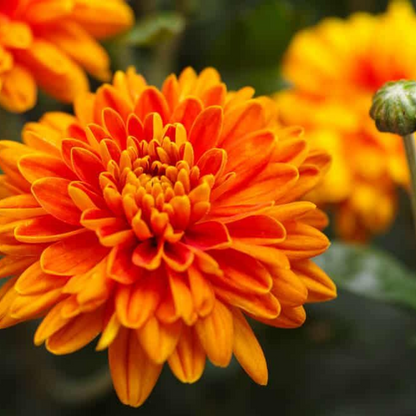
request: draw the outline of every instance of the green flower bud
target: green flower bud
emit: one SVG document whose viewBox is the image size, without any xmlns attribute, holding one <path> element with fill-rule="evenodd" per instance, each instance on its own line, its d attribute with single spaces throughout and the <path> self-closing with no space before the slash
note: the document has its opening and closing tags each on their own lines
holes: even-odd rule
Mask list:
<svg viewBox="0 0 416 416">
<path fill-rule="evenodd" d="M 373 98 L 373 103 L 370 112 L 371 117 L 375 120 L 376 125 L 379 131 L 394 133 L 404 136 L 412 133 L 416 131 L 416 81 L 399 80 L 399 81 L 387 82 L 382 88 L 377 91 Z"/>
</svg>

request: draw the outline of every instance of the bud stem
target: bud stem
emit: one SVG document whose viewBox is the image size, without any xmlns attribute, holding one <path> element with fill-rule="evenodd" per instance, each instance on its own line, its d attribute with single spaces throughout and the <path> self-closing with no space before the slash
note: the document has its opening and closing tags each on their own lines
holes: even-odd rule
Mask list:
<svg viewBox="0 0 416 416">
<path fill-rule="evenodd" d="M 414 133 L 403 136 L 402 135 L 405 148 L 407 161 L 409 168 L 411 184 L 410 189 L 410 195 L 412 207 L 413 216 L 415 231 L 416 233 L 416 147 L 415 136 Z"/>
</svg>

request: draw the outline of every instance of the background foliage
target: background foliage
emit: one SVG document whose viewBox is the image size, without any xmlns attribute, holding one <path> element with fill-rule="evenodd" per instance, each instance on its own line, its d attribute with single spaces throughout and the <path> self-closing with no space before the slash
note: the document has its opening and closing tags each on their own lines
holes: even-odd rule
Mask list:
<svg viewBox="0 0 416 416">
<path fill-rule="evenodd" d="M 166 369 L 152 395 L 141 409 L 135 410 L 122 406 L 108 387 L 108 378 L 102 377 L 101 368 L 105 366 L 106 354 L 93 353 L 90 348 L 67 357 L 54 357 L 31 344 L 35 324 L 25 324 L 2 332 L 0 344 L 0 416 L 24 416 L 87 415 L 114 416 L 135 414 L 150 415 L 227 415 L 236 413 L 242 416 L 261 415 L 271 412 L 284 416 L 307 416 L 416 415 L 416 246 L 408 199 L 403 191 L 398 218 L 389 232 L 373 241 L 371 247 L 347 246 L 337 241 L 318 261 L 337 283 L 340 289 L 338 299 L 332 303 L 308 306 L 308 320 L 303 328 L 296 330 L 281 330 L 258 326 L 256 330 L 269 362 L 270 381 L 268 387 L 257 387 L 235 363 L 227 369 L 208 368 L 200 382 L 191 386 L 182 385 Z M 384 0 L 340 0 L 334 3 L 323 0 L 136 0 L 130 2 L 137 14 L 137 25 L 131 32 L 105 44 L 113 60 L 113 69 L 124 69 L 133 64 L 152 82 L 159 86 L 166 75 L 190 65 L 199 70 L 209 65 L 218 68 L 231 88 L 253 85 L 259 94 L 270 94 L 286 86 L 279 74 L 279 67 L 284 51 L 296 30 L 315 23 L 325 16 L 345 16 L 355 11 L 383 12 L 388 2 Z M 0 111 L 1 139 L 20 140 L 20 131 L 24 122 L 37 119 L 46 111 L 61 109 L 72 110 L 41 94 L 38 106 L 24 116 L 11 115 Z"/>
</svg>

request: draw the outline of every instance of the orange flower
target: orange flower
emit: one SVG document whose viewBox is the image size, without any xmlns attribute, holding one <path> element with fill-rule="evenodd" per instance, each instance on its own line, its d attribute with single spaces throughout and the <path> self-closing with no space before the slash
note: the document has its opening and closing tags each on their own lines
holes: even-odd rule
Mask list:
<svg viewBox="0 0 416 416">
<path fill-rule="evenodd" d="M 178 79 L 173 75 L 166 79 L 161 92 L 130 69 L 125 73 L 117 72 L 112 85 L 104 85 L 94 94 L 84 95 L 75 101 L 75 116 L 62 113 L 48 113 L 37 123 L 28 123 L 23 132 L 23 144 L 0 141 L 0 164 L 5 174 L 1 180 L 0 220 L 0 251 L 6 255 L 0 262 L 0 277 L 13 276 L 0 291 L 0 327 L 7 327 L 28 319 L 44 317 L 35 335 L 36 346 L 46 341 L 47 349 L 56 354 L 66 354 L 82 348 L 101 333 L 96 350 L 109 349 L 109 361 L 115 388 L 122 402 L 134 406 L 140 406 L 150 393 L 166 360 L 175 375 L 186 384 L 197 381 L 203 372 L 206 356 L 217 366 L 227 367 L 233 354 L 251 377 L 260 384 L 267 384 L 267 369 L 262 350 L 243 314 L 274 327 L 289 328 L 300 326 L 305 320 L 304 303 L 322 301 L 335 298 L 335 288 L 331 280 L 309 259 L 327 250 L 329 242 L 319 229 L 326 225 L 326 218 L 311 202 L 297 201 L 319 181 L 328 164 L 328 155 L 321 151 L 310 151 L 298 128 L 278 129 L 274 102 L 264 97 L 252 99 L 253 89 L 246 88 L 234 93 L 228 92 L 214 69 L 206 69 L 198 77 L 192 69 L 185 70 Z"/>
<path fill-rule="evenodd" d="M 416 26 L 416 15 L 409 2 L 393 1 L 386 13 L 380 16 L 358 13 L 345 20 L 333 18 L 326 19 L 315 27 L 304 30 L 296 35 L 286 55 L 283 70 L 285 77 L 294 85 L 293 89 L 277 95 L 283 123 L 290 125 L 298 123 L 305 127 L 314 146 L 324 146 L 333 156 L 333 165 L 322 187 L 314 191 L 313 200 L 320 204 L 333 204 L 336 208 L 336 225 L 340 234 L 346 239 L 365 240 L 372 234 L 383 232 L 393 221 L 396 210 L 396 188 L 408 182 L 407 167 L 401 140 L 398 136 L 379 133 L 369 115 L 373 95 L 386 81 L 416 78 L 416 50 L 413 31 Z"/>
<path fill-rule="evenodd" d="M 108 80 L 110 76 L 108 55 L 95 39 L 112 36 L 125 30 L 133 24 L 133 13 L 123 0 L 0 0 L 0 105 L 12 112 L 23 112 L 33 107 L 36 103 L 37 85 L 53 97 L 64 102 L 72 102 L 75 96 L 88 89 L 88 81 L 84 69 L 98 79 Z"/>
</svg>

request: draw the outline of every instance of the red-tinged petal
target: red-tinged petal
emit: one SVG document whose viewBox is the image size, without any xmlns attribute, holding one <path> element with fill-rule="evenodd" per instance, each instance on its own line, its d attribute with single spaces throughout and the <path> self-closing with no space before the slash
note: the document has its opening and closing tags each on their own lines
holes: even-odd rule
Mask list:
<svg viewBox="0 0 416 416">
<path fill-rule="evenodd" d="M 271 319 L 263 319 L 253 316 L 254 319 L 258 320 L 264 324 L 279 328 L 284 328 L 288 329 L 300 327 L 305 322 L 306 318 L 306 312 L 302 306 L 292 308 L 288 307 L 287 308 L 283 308 L 280 314 L 277 318 Z"/>
<path fill-rule="evenodd" d="M 101 332 L 103 325 L 103 312 L 101 308 L 90 313 L 82 314 L 74 318 L 61 329 L 48 338 L 46 342 L 46 349 L 56 355 L 62 355 L 72 353 L 82 348 L 91 342 Z"/>
<path fill-rule="evenodd" d="M 213 148 L 205 152 L 198 161 L 197 164 L 200 170 L 201 177 L 210 174 L 214 175 L 217 179 L 223 173 L 227 163 L 227 152 L 223 149 Z"/>
<path fill-rule="evenodd" d="M 246 244 L 237 239 L 233 240 L 232 247 L 233 249 L 249 255 L 250 256 L 258 260 L 268 266 L 286 269 L 290 268 L 290 264 L 288 258 L 283 250 L 281 250 L 275 247 L 263 246 L 256 245 L 250 244 Z"/>
<path fill-rule="evenodd" d="M 224 276 L 218 279 L 225 284 L 245 292 L 250 293 L 264 294 L 269 292 L 272 286 L 272 277 L 266 268 L 258 261 L 249 255 L 233 250 L 224 250 L 212 254 L 217 261 L 224 274 Z"/>
<path fill-rule="evenodd" d="M 85 273 L 99 263 L 109 252 L 108 248 L 102 247 L 94 233 L 90 232 L 77 236 L 71 237 L 56 243 L 50 246 L 42 253 L 41 260 L 41 265 L 43 270 L 48 273 L 63 276 L 68 276 Z"/>
<path fill-rule="evenodd" d="M 237 140 L 237 139 L 250 133 L 264 128 L 265 124 L 265 116 L 263 106 L 258 102 L 254 100 L 249 101 L 236 107 L 232 110 L 226 113 L 224 120 L 222 135 L 220 142 L 221 147 L 224 147 L 228 152 L 228 146 L 230 145 L 234 146 Z"/>
<path fill-rule="evenodd" d="M 62 158 L 68 167 L 72 170 L 73 166 L 72 168 L 71 153 L 73 148 L 79 148 L 88 150 L 93 153 L 94 153 L 94 151 L 92 147 L 87 143 L 83 141 L 75 139 L 66 139 L 62 140 L 61 148 L 61 152 Z"/>
<path fill-rule="evenodd" d="M 206 356 L 205 352 L 193 327 L 184 326 L 181 336 L 175 350 L 169 358 L 168 362 L 171 369 L 175 376 L 183 383 L 194 383 L 199 380 L 203 373 L 205 366 Z"/>
<path fill-rule="evenodd" d="M 282 224 L 271 217 L 266 215 L 252 215 L 236 221 L 235 222 L 227 223 L 227 227 L 232 239 L 238 239 L 243 242 L 248 244 L 269 245 L 281 242 L 286 238 L 286 231 Z"/>
<path fill-rule="evenodd" d="M 107 272 L 110 278 L 120 283 L 128 285 L 133 283 L 141 278 L 145 274 L 143 268 L 135 266 L 132 261 L 133 248 L 120 245 L 113 248 L 109 256 L 108 261 Z"/>
<path fill-rule="evenodd" d="M 143 121 L 148 114 L 153 113 L 157 113 L 161 116 L 163 124 L 166 124 L 169 119 L 170 113 L 169 107 L 163 94 L 159 92 L 158 88 L 152 87 L 147 87 L 142 93 L 135 106 L 134 113 Z"/>
<path fill-rule="evenodd" d="M 160 267 L 162 260 L 163 249 L 163 245 L 154 241 L 152 238 L 142 243 L 139 243 L 133 253 L 132 260 L 136 266 L 145 268 L 147 270 L 155 270 Z"/>
<path fill-rule="evenodd" d="M 329 219 L 327 214 L 323 211 L 319 209 L 315 209 L 313 210 L 312 210 L 307 213 L 301 218 L 302 222 L 319 230 L 320 231 L 324 230 L 329 224 Z"/>
<path fill-rule="evenodd" d="M 199 114 L 195 121 L 189 134 L 189 141 L 193 146 L 195 158 L 197 161 L 208 149 L 215 148 L 219 140 L 221 134 L 223 121 L 223 112 L 221 107 L 217 106 L 213 106 L 206 109 Z"/>
<path fill-rule="evenodd" d="M 195 326 L 196 330 L 202 345 L 209 359 L 214 365 L 222 367 L 227 367 L 232 357 L 233 343 L 234 334 L 233 333 L 233 317 L 229 309 L 224 304 L 217 300 L 216 301 L 213 310 L 207 317 L 198 319 Z"/>
<path fill-rule="evenodd" d="M 109 363 L 113 381 L 114 387 L 121 402 L 134 407 L 139 407 L 147 398 L 151 392 L 161 372 L 162 365 L 155 363 L 149 359 L 140 344 L 134 331 L 126 329 L 121 329 L 115 340 L 109 347 Z"/>
<path fill-rule="evenodd" d="M 324 234 L 315 228 L 297 221 L 284 223 L 287 231 L 287 236 L 285 241 L 276 245 L 290 260 L 302 260 L 322 254 L 329 246 L 329 240 Z"/>
<path fill-rule="evenodd" d="M 161 323 L 157 318 L 153 317 L 148 320 L 144 326 L 137 331 L 138 338 L 144 350 L 152 361 L 158 364 L 163 364 L 171 355 L 175 349 L 180 337 L 183 325 L 180 321 L 170 324 Z"/>
<path fill-rule="evenodd" d="M 179 93 L 180 95 L 178 81 L 176 75 L 173 74 L 166 78 L 166 79 L 162 87 L 162 92 L 165 98 L 171 112 L 175 109 L 178 103 L 179 99 Z"/>
<path fill-rule="evenodd" d="M 206 108 L 212 106 L 223 106 L 226 98 L 227 90 L 226 86 L 222 83 L 223 84 L 216 85 L 208 89 L 202 94 L 201 98 L 205 107 Z"/>
<path fill-rule="evenodd" d="M 6 278 L 12 276 L 20 275 L 23 272 L 32 264 L 36 261 L 36 257 L 20 256 L 16 256 L 11 255 L 3 257 L 0 261 L 0 278 Z"/>
<path fill-rule="evenodd" d="M 307 301 L 308 295 L 308 290 L 306 286 L 293 270 L 274 268 L 271 272 L 273 279 L 273 287 L 271 291 L 273 295 L 277 298 L 282 305 L 292 307 L 302 305 Z"/>
<path fill-rule="evenodd" d="M 206 221 L 194 225 L 186 231 L 184 242 L 187 244 L 202 250 L 219 249 L 227 248 L 231 246 L 231 239 L 226 226 L 220 222 L 214 221 Z"/>
<path fill-rule="evenodd" d="M 50 290 L 46 292 L 32 295 L 19 295 L 13 302 L 10 307 L 9 314 L 13 319 L 28 320 L 37 317 L 46 310 L 50 309 L 54 305 L 62 298 L 62 288 L 57 288 L 59 289 Z"/>
<path fill-rule="evenodd" d="M 32 185 L 32 192 L 35 198 L 44 209 L 48 213 L 59 220 L 72 225 L 79 225 L 80 216 L 81 214 L 79 210 L 73 202 L 68 193 L 69 180 L 60 178 L 46 178 L 35 181 Z"/>
<path fill-rule="evenodd" d="M 261 295 L 250 295 L 246 293 L 243 293 L 234 289 L 231 290 L 215 284 L 214 288 L 217 298 L 221 299 L 227 304 L 237 307 L 255 316 L 266 319 L 273 319 L 280 315 L 281 310 L 281 306 L 275 296 L 270 293 L 268 293 Z"/>
<path fill-rule="evenodd" d="M 36 199 L 30 194 L 23 194 L 21 195 L 12 196 L 4 199 L 0 200 L 0 215 L 13 218 L 17 218 L 22 219 L 36 217 L 45 215 L 46 213 L 45 209 L 41 207 Z"/>
<path fill-rule="evenodd" d="M 99 176 L 102 171 L 104 171 L 104 167 L 99 159 L 94 154 L 89 151 L 85 149 L 79 148 L 73 148 L 71 151 L 71 162 L 75 173 L 76 173 L 80 180 L 86 182 L 94 188 L 99 190 Z"/>
<path fill-rule="evenodd" d="M 85 132 L 87 140 L 89 144 L 96 152 L 100 152 L 100 145 L 101 141 L 107 138 L 108 138 L 108 134 L 104 128 L 97 124 L 91 123 L 89 123 L 85 129 Z"/>
<path fill-rule="evenodd" d="M 191 292 L 192 298 L 193 303 L 195 310 L 200 317 L 205 317 L 210 314 L 214 306 L 215 300 L 215 294 L 210 283 L 198 269 L 194 267 L 190 267 L 188 271 L 189 288 Z"/>
<path fill-rule="evenodd" d="M 250 377 L 257 383 L 261 385 L 267 385 L 268 379 L 268 374 L 267 365 L 264 354 L 260 345 L 250 326 L 241 312 L 234 309 L 233 311 L 234 334 L 233 353 L 240 364 Z"/>
<path fill-rule="evenodd" d="M 158 305 L 163 294 L 163 284 L 166 284 L 164 276 L 160 273 L 148 273 L 133 285 L 119 285 L 117 289 L 115 300 L 116 309 L 118 318 L 123 326 L 136 329 L 141 327 L 154 313 Z"/>
<path fill-rule="evenodd" d="M 127 131 L 129 136 L 132 136 L 139 140 L 143 139 L 144 133 L 144 129 L 142 121 L 133 113 L 131 113 L 128 118 L 127 123 Z"/>
<path fill-rule="evenodd" d="M 164 249 L 162 255 L 163 259 L 170 268 L 177 272 L 182 272 L 187 270 L 192 263 L 194 259 L 194 254 L 187 245 L 180 242 L 175 243 L 165 243 Z"/>
<path fill-rule="evenodd" d="M 68 188 L 68 193 L 74 203 L 80 211 L 85 211 L 91 209 L 105 208 L 106 206 L 105 202 L 102 196 L 96 193 L 91 187 L 86 184 L 82 182 L 71 182 Z"/>
<path fill-rule="evenodd" d="M 64 287 L 68 279 L 67 277 L 61 277 L 44 273 L 40 267 L 40 263 L 41 262 L 37 261 L 26 269 L 21 275 L 18 279 L 15 286 L 15 290 L 21 295 L 34 295 L 44 293 Z"/>
<path fill-rule="evenodd" d="M 116 161 L 114 162 L 119 163 L 121 155 L 121 151 L 119 145 L 114 141 L 110 139 L 103 139 L 100 143 L 100 153 L 103 164 L 103 165 L 107 167 L 109 162 L 112 161 Z"/>
<path fill-rule="evenodd" d="M 169 283 L 172 295 L 174 305 L 176 313 L 176 316 L 181 317 L 187 325 L 192 325 L 197 318 L 194 308 L 192 296 L 187 281 L 186 276 L 171 272 L 169 275 Z"/>
<path fill-rule="evenodd" d="M 76 228 L 58 220 L 51 216 L 43 216 L 28 220 L 23 224 L 18 226 L 15 230 L 15 237 L 18 241 L 26 243 L 47 243 L 57 241 L 80 234 L 86 231 L 85 229 Z"/>
<path fill-rule="evenodd" d="M 127 136 L 126 126 L 122 118 L 117 112 L 110 108 L 105 108 L 102 113 L 103 123 L 113 140 L 117 142 L 121 149 L 125 149 Z"/>
<path fill-rule="evenodd" d="M 170 122 L 173 123 L 177 122 L 182 124 L 185 128 L 188 133 L 190 132 L 193 125 L 196 119 L 203 109 L 203 104 L 198 98 L 194 97 L 190 97 L 183 100 L 176 108 L 174 112 L 171 117 Z"/>
<path fill-rule="evenodd" d="M 308 295 L 307 302 L 321 302 L 333 299 L 337 296 L 336 287 L 333 282 L 323 270 L 310 260 L 304 260 L 304 261 L 293 262 L 293 270 L 307 288 L 308 290 Z"/>
<path fill-rule="evenodd" d="M 105 108 L 110 108 L 120 115 L 125 122 L 133 109 L 130 103 L 122 93 L 116 88 L 107 84 L 105 84 L 99 88 L 96 93 L 96 98 L 95 107 L 96 117 L 99 119 L 102 112 Z"/>
<path fill-rule="evenodd" d="M 145 118 L 143 125 L 143 140 L 149 142 L 154 139 L 161 139 L 164 129 L 163 123 L 161 117 L 158 113 L 149 113 Z"/>
<path fill-rule="evenodd" d="M 74 180 L 76 177 L 68 168 L 62 160 L 53 156 L 46 155 L 42 153 L 36 153 L 34 154 L 27 155 L 19 159 L 18 166 L 21 173 L 28 182 L 32 183 L 39 179 L 47 177 L 53 177 L 62 178 L 70 180 Z"/>
<path fill-rule="evenodd" d="M 87 210 L 82 213 L 81 219 L 81 223 L 84 227 L 94 231 L 98 231 L 102 228 L 108 226 L 122 226 L 126 224 L 123 219 L 114 217 L 113 213 L 109 212 L 108 210 L 91 208 Z"/>
</svg>

